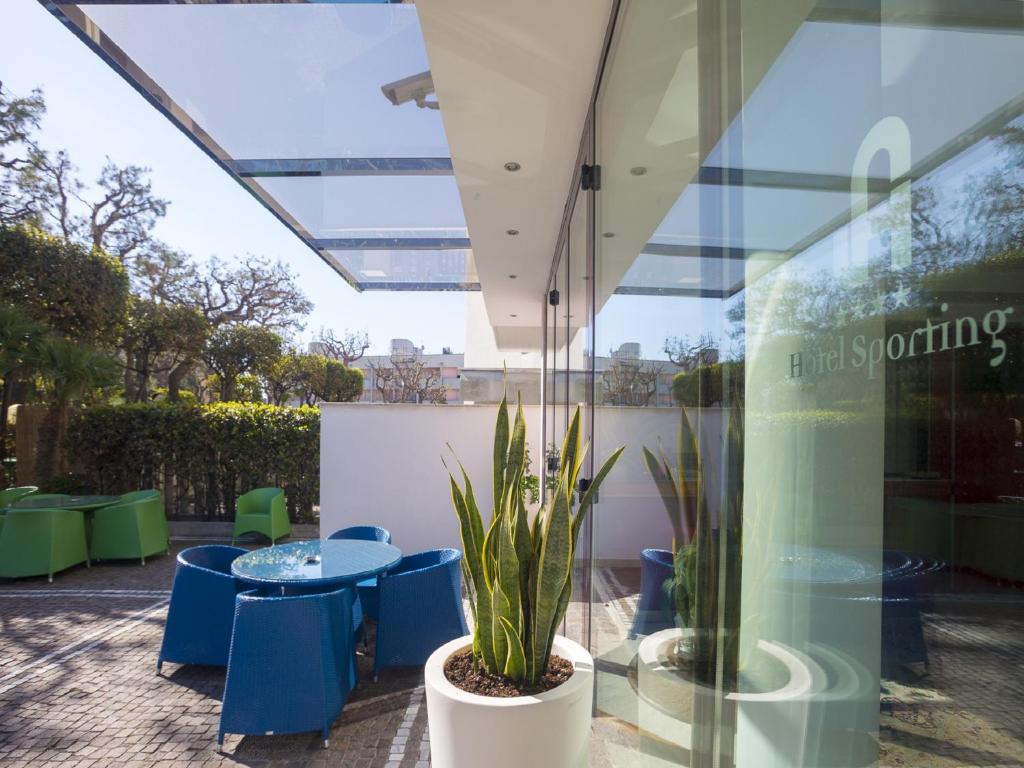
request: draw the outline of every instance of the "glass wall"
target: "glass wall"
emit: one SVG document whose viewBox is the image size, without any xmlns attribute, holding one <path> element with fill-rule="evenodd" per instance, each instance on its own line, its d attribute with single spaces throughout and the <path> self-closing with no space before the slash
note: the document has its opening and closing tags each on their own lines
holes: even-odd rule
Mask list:
<svg viewBox="0 0 1024 768">
<path fill-rule="evenodd" d="M 598 669 L 595 761 L 627 766 L 947 766 L 1024 764 L 1024 557 L 1024 13 L 1019 3 L 808 2 L 631 0 L 620 6 L 595 107 L 592 144 L 603 182 L 594 197 L 590 363 L 590 400 L 597 460 L 624 443 L 628 450 L 603 486 L 591 536 L 589 634 Z"/>
</svg>

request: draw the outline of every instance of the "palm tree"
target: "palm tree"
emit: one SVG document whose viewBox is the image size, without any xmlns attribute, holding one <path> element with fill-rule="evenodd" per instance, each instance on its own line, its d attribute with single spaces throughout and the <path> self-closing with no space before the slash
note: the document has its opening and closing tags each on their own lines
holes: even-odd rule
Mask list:
<svg viewBox="0 0 1024 768">
<path fill-rule="evenodd" d="M 3 382 L 0 400 L 0 462 L 6 461 L 6 449 L 8 413 L 18 387 L 32 372 L 45 331 L 44 327 L 29 318 L 18 309 L 10 305 L 0 305 L 0 378 Z"/>
<path fill-rule="evenodd" d="M 42 345 L 39 354 L 39 371 L 46 384 L 50 406 L 41 426 L 37 452 L 36 475 L 44 480 L 67 471 L 67 463 L 62 450 L 71 403 L 82 398 L 90 390 L 116 383 L 119 371 L 116 361 L 108 356 L 89 347 L 60 337 L 48 337 Z"/>
</svg>

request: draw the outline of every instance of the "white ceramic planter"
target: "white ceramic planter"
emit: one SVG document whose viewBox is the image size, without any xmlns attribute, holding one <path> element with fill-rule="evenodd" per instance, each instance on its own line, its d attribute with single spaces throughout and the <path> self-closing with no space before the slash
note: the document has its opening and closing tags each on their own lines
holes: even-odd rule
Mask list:
<svg viewBox="0 0 1024 768">
<path fill-rule="evenodd" d="M 431 748 L 432 768 L 586 768 L 589 764 L 589 746 L 594 678 L 592 657 L 582 646 L 561 636 L 555 636 L 553 651 L 574 664 L 574 675 L 557 688 L 537 695 L 508 698 L 485 697 L 463 691 L 448 681 L 444 674 L 444 664 L 451 655 L 472 645 L 472 637 L 466 636 L 447 643 L 432 654 L 425 666 L 425 684 Z"/>
</svg>

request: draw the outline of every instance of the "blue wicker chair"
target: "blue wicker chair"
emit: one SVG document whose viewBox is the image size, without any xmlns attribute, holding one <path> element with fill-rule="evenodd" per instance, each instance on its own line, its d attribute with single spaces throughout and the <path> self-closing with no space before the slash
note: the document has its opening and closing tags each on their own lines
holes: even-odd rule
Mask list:
<svg viewBox="0 0 1024 768">
<path fill-rule="evenodd" d="M 674 626 L 674 612 L 671 594 L 665 591 L 665 582 L 673 577 L 673 553 L 667 550 L 653 549 L 644 549 L 641 553 L 641 574 L 640 595 L 629 637 L 634 638 L 640 635 L 648 635 Z"/>
<path fill-rule="evenodd" d="M 342 539 L 375 541 L 385 543 L 391 543 L 392 537 L 388 530 L 379 526 L 361 525 L 342 528 L 332 533 L 326 538 L 331 539 Z M 377 578 L 373 577 L 358 583 L 357 587 L 362 610 L 364 615 L 377 621 L 379 614 L 379 595 Z"/>
<path fill-rule="evenodd" d="M 288 734 L 320 729 L 326 748 L 331 726 L 340 713 L 352 689 L 355 677 L 351 617 L 355 592 L 349 586 L 334 591 L 286 596 L 272 596 L 253 590 L 238 594 L 218 738 L 220 745 L 226 733 L 245 734 Z"/>
<path fill-rule="evenodd" d="M 379 577 L 379 614 L 374 662 L 374 680 L 378 678 L 379 671 L 386 667 L 424 664 L 431 653 L 443 644 L 468 632 L 463 609 L 461 589 L 461 551 L 453 548 L 427 551 L 404 557 L 396 567 Z"/>
<path fill-rule="evenodd" d="M 225 666 L 228 661 L 236 594 L 245 587 L 231 575 L 231 563 L 239 556 L 246 553 L 246 549 L 221 545 L 204 545 L 186 549 L 179 553 L 163 640 L 157 664 L 158 674 L 164 661 L 180 663 Z"/>
</svg>

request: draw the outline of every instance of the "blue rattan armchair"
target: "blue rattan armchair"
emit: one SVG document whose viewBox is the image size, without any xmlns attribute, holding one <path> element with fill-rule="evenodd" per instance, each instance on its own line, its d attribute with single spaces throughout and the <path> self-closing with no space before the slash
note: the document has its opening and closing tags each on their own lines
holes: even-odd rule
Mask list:
<svg viewBox="0 0 1024 768">
<path fill-rule="evenodd" d="M 165 661 L 187 664 L 199 664 L 225 666 L 228 661 L 236 594 L 245 587 L 231 575 L 231 565 L 235 558 L 245 553 L 246 549 L 221 545 L 205 545 L 186 549 L 179 553 L 163 640 L 157 666 L 158 673 Z"/>
<path fill-rule="evenodd" d="M 376 541 L 384 543 L 391 543 L 391 533 L 386 529 L 380 526 L 360 525 L 340 529 L 330 534 L 327 539 L 342 539 Z M 378 606 L 379 602 L 378 584 L 377 578 L 372 578 L 362 581 L 357 585 L 359 598 L 364 615 L 377 621 L 379 614 Z"/>
<path fill-rule="evenodd" d="M 374 680 L 378 677 L 379 671 L 386 667 L 424 664 L 431 653 L 443 644 L 468 632 L 463 609 L 461 589 L 461 552 L 456 549 L 428 550 L 405 557 L 395 568 L 379 577 L 379 612 L 374 663 Z"/>
<path fill-rule="evenodd" d="M 673 577 L 673 555 L 671 551 L 656 549 L 644 549 L 641 553 L 641 572 L 640 595 L 629 637 L 634 638 L 640 635 L 648 635 L 674 626 L 674 608 L 670 590 L 666 590 L 665 582 Z"/>
<path fill-rule="evenodd" d="M 272 596 L 253 590 L 238 594 L 218 737 L 220 745 L 226 733 L 267 735 L 296 733 L 319 729 L 327 748 L 330 727 L 341 712 L 354 684 L 355 673 L 351 618 L 355 592 L 349 586 L 334 591 L 286 596 Z"/>
</svg>

